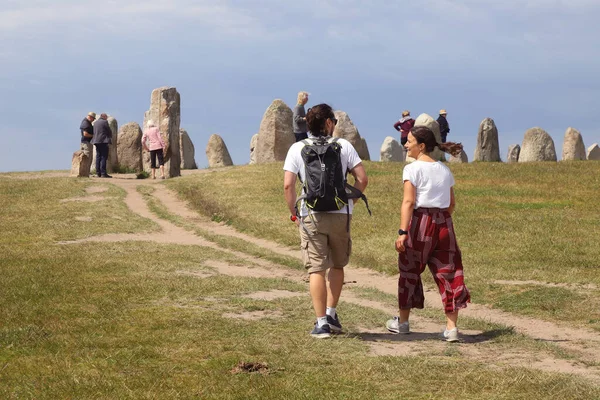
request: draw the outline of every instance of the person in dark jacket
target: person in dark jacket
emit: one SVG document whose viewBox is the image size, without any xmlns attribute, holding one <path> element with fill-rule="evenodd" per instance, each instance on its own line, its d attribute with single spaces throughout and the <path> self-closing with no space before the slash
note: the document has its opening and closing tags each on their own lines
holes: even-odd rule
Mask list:
<svg viewBox="0 0 600 400">
<path fill-rule="evenodd" d="M 308 131 L 307 127 L 305 105 L 308 101 L 309 93 L 302 91 L 298 93 L 297 100 L 297 104 L 293 111 L 293 129 L 295 137 L 297 142 L 308 138 Z"/>
<path fill-rule="evenodd" d="M 93 127 L 94 132 L 91 143 L 96 147 L 96 172 L 98 177 L 107 178 L 112 178 L 112 176 L 108 175 L 106 168 L 109 151 L 109 146 L 112 142 L 112 132 L 107 120 L 107 114 L 102 113 L 99 119 L 95 123 Z"/>
<path fill-rule="evenodd" d="M 450 131 L 449 125 L 446 118 L 447 113 L 445 109 L 441 109 L 439 113 L 439 116 L 437 120 L 440 129 L 441 141 L 442 143 L 446 143 L 447 135 Z"/>
<path fill-rule="evenodd" d="M 402 112 L 402 118 L 393 125 L 396 130 L 401 132 L 401 143 L 403 147 L 406 144 L 409 132 L 414 127 L 415 121 L 410 115 L 410 111 L 406 110 Z"/>
</svg>

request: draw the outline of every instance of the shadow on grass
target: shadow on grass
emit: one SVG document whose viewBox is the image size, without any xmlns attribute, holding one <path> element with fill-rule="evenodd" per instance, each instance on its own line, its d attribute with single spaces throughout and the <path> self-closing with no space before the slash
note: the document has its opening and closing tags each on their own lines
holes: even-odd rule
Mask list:
<svg viewBox="0 0 600 400">
<path fill-rule="evenodd" d="M 442 332 L 416 332 L 414 331 L 408 334 L 395 334 L 387 332 L 385 333 L 370 332 L 349 334 L 349 336 L 354 337 L 369 342 L 405 342 L 428 341 L 440 341 L 442 338 Z M 472 334 L 460 332 L 459 336 L 460 340 L 460 343 L 471 344 L 481 343 L 489 341 L 505 335 L 513 335 L 515 331 L 511 328 L 507 328 L 503 329 L 499 329 L 489 330 L 482 333 Z"/>
</svg>

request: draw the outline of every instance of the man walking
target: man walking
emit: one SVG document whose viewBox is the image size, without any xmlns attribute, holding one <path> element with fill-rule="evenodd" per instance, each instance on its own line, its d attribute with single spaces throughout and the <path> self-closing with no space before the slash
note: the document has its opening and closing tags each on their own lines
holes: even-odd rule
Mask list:
<svg viewBox="0 0 600 400">
<path fill-rule="evenodd" d="M 353 207 L 353 199 L 344 201 L 336 196 L 334 202 L 339 208 L 332 209 L 324 207 L 327 211 L 315 211 L 323 201 L 328 204 L 327 193 L 315 200 L 311 197 L 310 190 L 305 188 L 306 200 L 302 202 L 300 209 L 296 210 L 297 202 L 295 187 L 297 175 L 308 186 L 308 180 L 315 179 L 306 173 L 307 166 L 302 153 L 305 146 L 316 148 L 315 144 L 329 147 L 327 151 L 335 151 L 334 166 L 319 163 L 318 168 L 325 168 L 325 173 L 328 177 L 329 168 L 336 172 L 334 178 L 336 187 L 341 183 L 343 196 L 346 172 L 348 171 L 355 177 L 355 188 L 363 192 L 369 182 L 363 165 L 354 147 L 346 140 L 342 138 L 331 139 L 337 121 L 331 107 L 326 104 L 319 104 L 308 110 L 307 123 L 310 133 L 307 139 L 292 145 L 289 150 L 284 165 L 284 195 L 292 220 L 299 228 L 301 243 L 301 249 L 304 265 L 309 275 L 309 284 L 312 301 L 317 320 L 310 336 L 317 338 L 328 338 L 332 332 L 341 332 L 342 328 L 336 310 L 341 293 L 344 280 L 344 268 L 348 263 L 351 250 L 350 224 Z M 310 216 L 307 207 L 307 203 L 311 204 Z M 333 192 L 325 188 L 324 192 Z"/>
<path fill-rule="evenodd" d="M 109 151 L 109 146 L 112 142 L 112 132 L 107 120 L 107 114 L 102 113 L 99 120 L 96 121 L 93 127 L 93 137 L 91 143 L 95 145 L 96 149 L 96 172 L 98 177 L 107 178 L 112 178 L 112 176 L 108 175 L 106 169 Z"/>
<path fill-rule="evenodd" d="M 298 93 L 297 100 L 297 104 L 293 111 L 293 128 L 294 134 L 296 138 L 296 142 L 303 140 L 308 138 L 307 133 L 308 132 L 307 127 L 306 118 L 305 105 L 308 101 L 308 93 L 303 91 Z"/>
<path fill-rule="evenodd" d="M 439 125 L 441 138 L 442 143 L 446 143 L 447 135 L 450 131 L 449 125 L 446 118 L 447 113 L 445 109 L 441 109 L 439 113 L 439 117 L 438 117 L 437 121 Z"/>
<path fill-rule="evenodd" d="M 85 167 L 85 172 L 82 176 L 89 176 L 93 154 L 93 150 L 91 142 L 93 135 L 93 128 L 92 123 L 96 118 L 96 114 L 93 112 L 89 112 L 85 118 L 82 121 L 80 125 L 81 135 L 81 141 L 80 148 L 83 153 L 88 157 L 88 161 Z"/>
</svg>

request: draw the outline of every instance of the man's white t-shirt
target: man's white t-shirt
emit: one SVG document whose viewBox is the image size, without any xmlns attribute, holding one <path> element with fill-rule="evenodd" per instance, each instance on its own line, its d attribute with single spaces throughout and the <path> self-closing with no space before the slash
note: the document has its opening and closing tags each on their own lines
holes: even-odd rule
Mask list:
<svg viewBox="0 0 600 400">
<path fill-rule="evenodd" d="M 454 178 L 449 168 L 441 162 L 436 162 L 414 161 L 404 167 L 403 174 L 403 181 L 410 181 L 416 188 L 416 199 L 415 208 L 423 207 L 426 208 L 449 208 L 451 199 L 451 189 L 455 183 Z"/>
<path fill-rule="evenodd" d="M 293 144 L 289 149 L 285 160 L 283 169 L 295 174 L 299 174 L 301 181 L 305 182 L 305 165 L 301 155 L 301 150 L 304 145 L 301 141 Z M 340 137 L 337 142 L 341 145 L 341 152 L 340 156 L 342 165 L 342 172 L 345 177 L 347 172 L 362 162 L 355 149 L 350 142 Z M 300 216 L 304 216 L 308 215 L 308 211 L 303 200 L 300 210 Z M 347 213 L 346 206 L 339 210 L 327 211 L 331 213 Z M 353 202 L 349 200 L 349 213 L 352 214 L 353 208 Z M 309 141 L 315 139 L 315 137 L 309 134 Z"/>
</svg>

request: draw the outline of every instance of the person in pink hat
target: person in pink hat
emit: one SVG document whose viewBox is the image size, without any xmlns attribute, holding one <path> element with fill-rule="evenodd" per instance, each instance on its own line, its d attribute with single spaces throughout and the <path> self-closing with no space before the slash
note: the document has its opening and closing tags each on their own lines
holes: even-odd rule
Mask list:
<svg viewBox="0 0 600 400">
<path fill-rule="evenodd" d="M 142 137 L 142 144 L 145 151 L 150 151 L 152 175 L 152 179 L 156 179 L 156 165 L 157 157 L 160 168 L 161 179 L 165 179 L 164 168 L 164 161 L 163 150 L 166 146 L 158 128 L 152 120 L 148 120 L 146 129 Z"/>
</svg>

